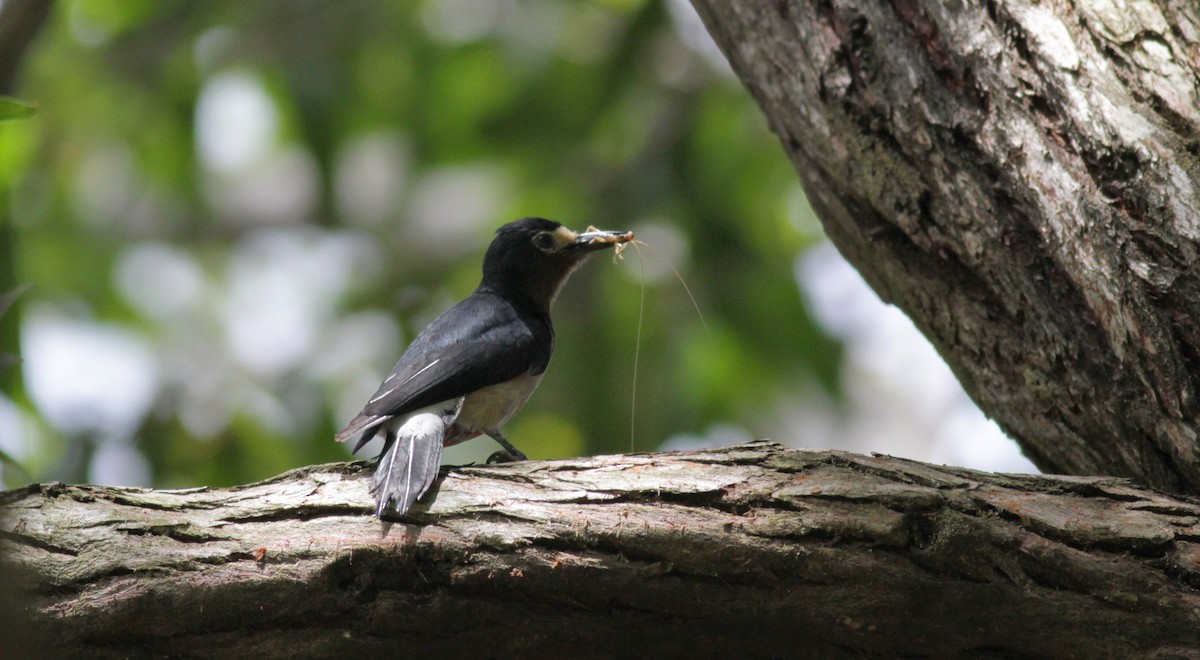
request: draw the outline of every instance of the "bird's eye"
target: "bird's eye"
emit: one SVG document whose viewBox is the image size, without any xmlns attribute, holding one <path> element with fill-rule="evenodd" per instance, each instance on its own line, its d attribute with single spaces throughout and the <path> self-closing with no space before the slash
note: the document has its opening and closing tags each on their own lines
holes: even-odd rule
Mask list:
<svg viewBox="0 0 1200 660">
<path fill-rule="evenodd" d="M 555 238 L 550 232 L 538 232 L 532 239 L 533 244 L 540 250 L 547 252 L 554 252 L 557 245 Z"/>
</svg>

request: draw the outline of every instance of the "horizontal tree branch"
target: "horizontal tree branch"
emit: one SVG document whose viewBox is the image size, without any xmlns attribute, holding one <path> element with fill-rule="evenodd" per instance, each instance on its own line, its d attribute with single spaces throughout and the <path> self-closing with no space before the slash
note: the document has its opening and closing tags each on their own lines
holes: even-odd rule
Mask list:
<svg viewBox="0 0 1200 660">
<path fill-rule="evenodd" d="M 989 474 L 886 457 L 791 449 L 759 441 L 724 449 L 450 468 L 433 499 L 393 525 L 374 520 L 365 462 L 305 467 L 253 485 L 224 489 L 153 490 L 45 483 L 0 495 L 0 539 L 6 583 L 19 589 L 26 622 L 0 633 L 69 657 L 325 657 L 415 652 L 485 655 L 607 655 L 623 652 L 755 656 L 898 654 L 1056 655 L 1086 657 L 1194 656 L 1200 620 L 1200 505 L 1115 479 Z"/>
</svg>

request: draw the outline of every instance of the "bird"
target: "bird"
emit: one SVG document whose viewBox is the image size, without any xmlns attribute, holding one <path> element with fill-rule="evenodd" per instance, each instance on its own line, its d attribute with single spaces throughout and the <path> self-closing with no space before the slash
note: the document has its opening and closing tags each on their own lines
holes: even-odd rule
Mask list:
<svg viewBox="0 0 1200 660">
<path fill-rule="evenodd" d="M 482 278 L 476 290 L 432 321 L 408 346 L 401 358 L 358 415 L 334 436 L 341 443 L 358 436 L 353 454 L 382 432 L 385 443 L 376 463 L 370 490 L 376 501 L 375 515 L 382 520 L 390 511 L 402 516 L 430 490 L 440 467 L 442 449 L 484 434 L 503 447 L 488 462 L 524 460 L 528 457 L 504 437 L 500 428 L 523 407 L 542 379 L 554 351 L 555 335 L 549 311 L 568 276 L 589 256 L 601 250 L 635 240 L 632 232 L 595 230 L 575 232 L 554 220 L 530 216 L 499 227 L 483 258 Z"/>
</svg>

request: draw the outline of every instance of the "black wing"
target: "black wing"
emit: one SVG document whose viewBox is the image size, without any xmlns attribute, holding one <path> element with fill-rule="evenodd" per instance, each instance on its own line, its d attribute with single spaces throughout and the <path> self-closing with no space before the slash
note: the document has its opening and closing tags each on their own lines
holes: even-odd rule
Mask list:
<svg viewBox="0 0 1200 660">
<path fill-rule="evenodd" d="M 440 402 L 457 398 L 487 386 L 508 381 L 526 372 L 541 373 L 547 366 L 553 346 L 553 333 L 548 316 L 523 311 L 498 296 L 476 292 L 436 319 L 412 342 L 391 373 L 372 397 L 361 413 L 335 436 L 343 442 L 361 431 L 369 431 L 393 417 Z"/>
</svg>

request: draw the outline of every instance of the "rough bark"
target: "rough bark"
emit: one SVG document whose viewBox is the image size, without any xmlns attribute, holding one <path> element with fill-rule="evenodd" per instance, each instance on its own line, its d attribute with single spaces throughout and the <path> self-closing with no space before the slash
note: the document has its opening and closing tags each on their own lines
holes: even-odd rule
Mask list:
<svg viewBox="0 0 1200 660">
<path fill-rule="evenodd" d="M 329 464 L 297 470 L 258 484 L 227 489 L 152 490 L 44 484 L 0 495 L 0 542 L 30 618 L 22 628 L 66 657 L 393 657 L 400 651 L 472 656 L 596 657 L 636 651 L 643 655 L 858 657 L 862 654 L 944 656 L 1200 657 L 1194 647 L 1200 620 L 1200 506 L 1115 479 L 1002 475 L 831 451 L 799 451 L 761 442 L 721 450 L 592 458 L 451 469 L 432 503 L 387 529 L 372 517 L 364 463 Z"/>
<path fill-rule="evenodd" d="M 694 1 L 707 25 L 784 145 L 829 236 L 883 299 L 904 309 L 935 345 L 977 403 L 1020 443 L 1028 456 L 1047 472 L 1124 475 L 1175 492 L 1200 492 L 1197 432 L 1197 376 L 1200 372 L 1200 198 L 1200 103 L 1196 88 L 1200 63 L 1200 6 L 1190 0 L 989 0 L 945 3 L 941 0 L 780 0 L 772 2 Z"/>
</svg>

